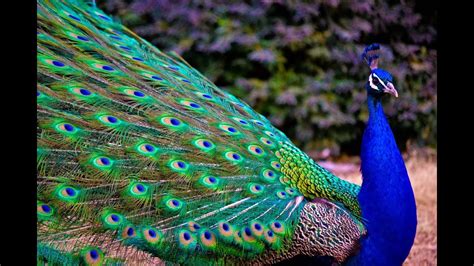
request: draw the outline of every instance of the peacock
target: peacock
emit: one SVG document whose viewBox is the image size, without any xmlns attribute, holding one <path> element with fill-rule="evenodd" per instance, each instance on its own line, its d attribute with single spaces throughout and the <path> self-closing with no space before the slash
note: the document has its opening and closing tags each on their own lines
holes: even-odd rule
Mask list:
<svg viewBox="0 0 474 266">
<path fill-rule="evenodd" d="M 367 89 L 370 117 L 363 138 L 361 155 L 363 182 L 361 186 L 342 180 L 316 163 L 289 140 L 286 135 L 248 105 L 224 90 L 220 89 L 175 53 L 164 53 L 97 8 L 94 3 L 83 0 L 37 0 L 37 257 L 39 265 L 154 265 L 164 263 L 188 265 L 209 265 L 274 264 L 299 255 L 314 257 L 330 257 L 336 263 L 348 263 L 352 265 L 400 265 L 407 256 L 412 245 L 416 229 L 416 210 L 412 190 L 404 163 L 382 109 L 381 98 L 385 92 L 398 96 L 389 73 L 377 67 L 379 45 L 368 46 L 363 56 L 371 68 Z"/>
</svg>

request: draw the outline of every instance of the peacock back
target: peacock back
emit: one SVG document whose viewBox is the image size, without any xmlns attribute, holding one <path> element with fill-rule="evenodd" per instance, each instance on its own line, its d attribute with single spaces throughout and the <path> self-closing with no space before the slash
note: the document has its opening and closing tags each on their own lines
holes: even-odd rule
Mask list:
<svg viewBox="0 0 474 266">
<path fill-rule="evenodd" d="M 81 1 L 39 0 L 38 5 L 37 55 L 38 65 L 37 94 L 37 170 L 38 256 L 40 261 L 65 264 L 158 263 L 158 259 L 185 264 L 227 263 L 257 260 L 263 256 L 291 250 L 302 212 L 309 201 L 319 197 L 335 203 L 356 218 L 360 213 L 356 197 L 360 187 L 335 177 L 294 146 L 286 136 L 244 102 L 216 86 L 176 54 L 166 54 L 135 34 L 91 4 Z"/>
</svg>

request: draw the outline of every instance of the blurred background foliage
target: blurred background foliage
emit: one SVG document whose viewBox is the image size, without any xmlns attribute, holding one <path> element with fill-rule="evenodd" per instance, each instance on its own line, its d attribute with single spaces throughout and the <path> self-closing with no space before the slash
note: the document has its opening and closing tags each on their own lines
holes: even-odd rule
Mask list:
<svg viewBox="0 0 474 266">
<path fill-rule="evenodd" d="M 437 85 L 437 9 L 428 2 L 423 4 L 412 1 L 338 0 L 309 1 L 295 0 L 291 1 L 275 0 L 236 1 L 220 0 L 98 0 L 98 5 L 141 36 L 165 51 L 174 50 L 217 85 L 247 102 L 267 118 L 310 155 L 317 158 L 346 154 L 357 155 L 368 114 L 365 102 L 366 98 L 365 84 L 370 70 L 360 59 L 360 55 L 366 45 L 375 41 L 382 45 L 382 60 L 379 66 L 391 72 L 395 79 L 395 85 L 399 92 L 400 98 L 386 97 L 385 109 L 400 147 L 405 150 L 407 144 L 436 147 Z"/>
</svg>

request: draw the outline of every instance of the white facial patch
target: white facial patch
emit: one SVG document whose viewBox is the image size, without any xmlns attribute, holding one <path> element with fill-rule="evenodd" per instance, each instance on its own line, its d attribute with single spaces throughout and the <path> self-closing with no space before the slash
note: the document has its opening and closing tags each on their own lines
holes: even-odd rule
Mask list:
<svg viewBox="0 0 474 266">
<path fill-rule="evenodd" d="M 373 79 L 371 74 L 369 77 L 369 83 L 370 87 L 374 89 L 375 90 L 379 90 L 377 86 L 373 84 Z M 375 75 L 374 73 L 373 75 Z"/>
<path fill-rule="evenodd" d="M 369 76 L 369 82 L 371 87 L 377 90 L 379 90 L 378 87 L 372 84 L 373 81 L 372 76 L 373 75 L 377 80 L 378 78 L 379 83 L 383 85 L 383 86 L 386 90 L 390 90 L 389 89 L 381 79 L 374 73 L 373 74 Z M 374 88 L 374 86 L 377 87 L 377 88 Z"/>
</svg>

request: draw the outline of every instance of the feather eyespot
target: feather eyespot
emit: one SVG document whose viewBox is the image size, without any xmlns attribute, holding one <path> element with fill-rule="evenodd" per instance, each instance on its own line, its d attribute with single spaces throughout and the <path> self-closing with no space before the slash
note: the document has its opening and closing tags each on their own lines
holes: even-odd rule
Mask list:
<svg viewBox="0 0 474 266">
<path fill-rule="evenodd" d="M 260 184 L 256 183 L 249 183 L 247 186 L 247 191 L 252 195 L 254 195 L 258 196 L 263 194 L 264 190 L 264 186 Z"/>
<path fill-rule="evenodd" d="M 265 151 L 260 146 L 256 145 L 249 145 L 247 148 L 247 149 L 250 153 L 259 157 L 261 157 L 265 155 Z"/>
<path fill-rule="evenodd" d="M 272 132 L 268 131 L 264 131 L 265 134 L 270 137 L 274 138 L 275 136 Z"/>
<path fill-rule="evenodd" d="M 212 190 L 216 190 L 219 186 L 221 181 L 220 179 L 214 176 L 210 176 L 204 175 L 206 176 L 201 177 L 198 182 L 203 186 L 207 188 Z"/>
<path fill-rule="evenodd" d="M 148 196 L 149 186 L 143 183 L 137 182 L 133 182 L 128 186 L 128 190 L 131 196 L 137 198 L 142 198 L 145 196 L 146 198 L 147 194 Z"/>
<path fill-rule="evenodd" d="M 185 162 L 181 160 L 172 160 L 169 164 L 171 169 L 174 171 L 179 172 L 184 172 L 188 170 L 189 169 L 189 165 Z"/>
<path fill-rule="evenodd" d="M 77 96 L 85 97 L 89 97 L 93 96 L 92 92 L 90 90 L 83 88 L 73 88 L 72 87 L 71 92 Z"/>
<path fill-rule="evenodd" d="M 108 126 L 116 126 L 120 124 L 121 124 L 121 122 L 117 117 L 110 115 L 102 115 L 98 117 L 99 121 Z"/>
<path fill-rule="evenodd" d="M 182 210 L 184 207 L 184 202 L 176 198 L 170 197 L 168 197 L 164 199 L 164 202 L 166 209 L 167 210 L 171 212 L 176 212 Z"/>
<path fill-rule="evenodd" d="M 196 111 L 204 111 L 204 108 L 198 104 L 192 101 L 186 100 L 179 100 L 179 103 L 184 106 L 188 108 L 189 109 Z"/>
<path fill-rule="evenodd" d="M 265 181 L 269 183 L 272 183 L 276 181 L 277 177 L 277 176 L 272 170 L 268 169 L 263 169 L 261 172 L 261 178 Z"/>
<path fill-rule="evenodd" d="M 124 89 L 123 92 L 129 96 L 131 96 L 135 98 L 142 98 L 146 96 L 144 93 L 138 90 L 130 89 Z"/>
<path fill-rule="evenodd" d="M 189 221 L 188 223 L 188 227 L 191 232 L 197 232 L 200 228 L 201 230 L 201 226 L 197 223 L 193 221 Z"/>
<path fill-rule="evenodd" d="M 275 233 L 279 235 L 283 235 L 285 231 L 285 224 L 283 222 L 276 220 L 270 223 L 270 229 Z"/>
<path fill-rule="evenodd" d="M 219 124 L 218 128 L 230 135 L 239 135 L 240 133 L 236 128 L 231 126 L 232 125 L 224 124 Z"/>
<path fill-rule="evenodd" d="M 67 65 L 63 62 L 58 60 L 54 60 L 46 59 L 45 62 L 48 63 L 53 66 L 60 68 L 64 67 Z"/>
<path fill-rule="evenodd" d="M 245 128 L 250 128 L 251 126 L 249 122 L 241 118 L 237 117 L 231 117 L 231 119 L 233 119 L 235 121 L 241 126 Z"/>
<path fill-rule="evenodd" d="M 138 153 L 139 153 L 143 155 L 151 156 L 156 154 L 158 150 L 154 145 L 147 143 L 141 143 L 143 144 L 139 144 L 136 149 Z"/>
<path fill-rule="evenodd" d="M 113 160 L 107 157 L 103 156 L 98 156 L 100 157 L 96 157 L 93 161 L 94 166 L 95 166 L 100 169 L 107 169 L 111 168 L 114 162 Z"/>
<path fill-rule="evenodd" d="M 277 192 L 276 190 L 276 196 L 281 199 L 287 199 L 288 197 L 288 193 L 282 190 L 278 190 Z"/>
<path fill-rule="evenodd" d="M 243 161 L 243 157 L 239 154 L 235 152 L 231 151 L 228 151 L 227 153 L 226 151 L 224 155 L 227 160 L 234 163 L 239 163 Z"/>
<path fill-rule="evenodd" d="M 142 230 L 142 234 L 146 241 L 150 244 L 154 245 L 159 243 L 163 239 L 163 235 L 162 232 L 156 229 L 150 227 L 146 227 Z"/>
<path fill-rule="evenodd" d="M 263 122 L 262 124 L 262 122 L 258 120 L 252 119 L 251 121 L 257 125 L 261 127 L 264 127 L 265 126 Z"/>
<path fill-rule="evenodd" d="M 241 232 L 241 236 L 244 242 L 252 243 L 256 242 L 256 239 L 250 227 L 246 226 L 247 227 L 242 228 Z"/>
<path fill-rule="evenodd" d="M 104 255 L 102 251 L 98 248 L 94 247 L 85 247 L 81 252 L 82 257 L 86 265 L 102 265 L 104 259 Z"/>
<path fill-rule="evenodd" d="M 225 237 L 223 238 L 228 238 L 233 237 L 234 231 L 233 226 L 228 223 L 224 221 L 220 222 L 219 221 L 218 228 L 219 235 Z"/>
<path fill-rule="evenodd" d="M 125 218 L 120 214 L 116 212 L 106 211 L 104 211 L 102 215 L 102 220 L 104 227 L 114 230 L 119 228 L 123 223 L 125 220 Z"/>
<path fill-rule="evenodd" d="M 54 213 L 54 209 L 49 205 L 44 203 L 38 202 L 37 205 L 37 212 L 38 218 L 42 220 L 47 219 L 53 216 Z"/>
<path fill-rule="evenodd" d="M 201 98 L 207 100 L 211 100 L 215 99 L 210 95 L 205 93 L 198 92 L 194 92 Z"/>
<path fill-rule="evenodd" d="M 142 72 L 141 74 L 146 77 L 154 81 L 161 81 L 164 79 L 162 78 L 156 74 L 149 73 L 145 72 Z"/>
<path fill-rule="evenodd" d="M 275 170 L 280 170 L 281 168 L 281 164 L 277 161 L 273 161 L 272 160 L 271 165 Z"/>
<path fill-rule="evenodd" d="M 215 235 L 209 230 L 205 229 L 201 231 L 201 232 L 199 235 L 200 242 L 203 247 L 207 249 L 214 249 L 217 245 L 217 241 Z"/>
<path fill-rule="evenodd" d="M 67 135 L 73 135 L 78 132 L 78 128 L 77 128 L 73 125 L 69 123 L 66 123 L 62 122 L 64 123 L 59 123 L 54 126 L 55 129 L 60 133 Z"/>
<path fill-rule="evenodd" d="M 266 145 L 273 148 L 275 147 L 275 143 L 269 139 L 264 137 L 261 137 L 260 139 L 260 143 L 261 142 Z"/>
<path fill-rule="evenodd" d="M 214 149 L 215 147 L 214 143 L 208 139 L 200 138 L 196 138 L 198 139 L 193 140 L 193 145 L 201 150 L 205 152 L 208 152 Z"/>
<path fill-rule="evenodd" d="M 136 232 L 135 228 L 131 225 L 126 225 L 122 230 L 122 231 L 121 235 L 123 239 L 132 238 L 136 236 Z"/>
<path fill-rule="evenodd" d="M 288 187 L 287 188 L 286 186 L 285 191 L 289 196 L 294 196 L 298 195 L 298 192 L 296 188 Z"/>
<path fill-rule="evenodd" d="M 197 241 L 196 238 L 193 233 L 192 233 L 187 230 L 180 230 L 178 234 L 178 241 L 181 248 L 189 250 L 193 250 L 196 246 Z"/>
<path fill-rule="evenodd" d="M 260 237 L 262 236 L 264 231 L 264 227 L 263 224 L 257 221 L 253 221 L 250 223 L 250 227 L 252 231 L 253 235 L 257 236 L 255 237 Z"/>
<path fill-rule="evenodd" d="M 76 189 L 70 186 L 67 186 L 61 185 L 56 188 L 56 194 L 59 199 L 66 202 L 76 202 L 79 196 L 79 190 Z"/>
<path fill-rule="evenodd" d="M 168 127 L 178 129 L 178 128 L 182 128 L 186 125 L 179 119 L 174 117 L 166 116 L 160 119 L 161 124 L 162 124 Z"/>
</svg>

